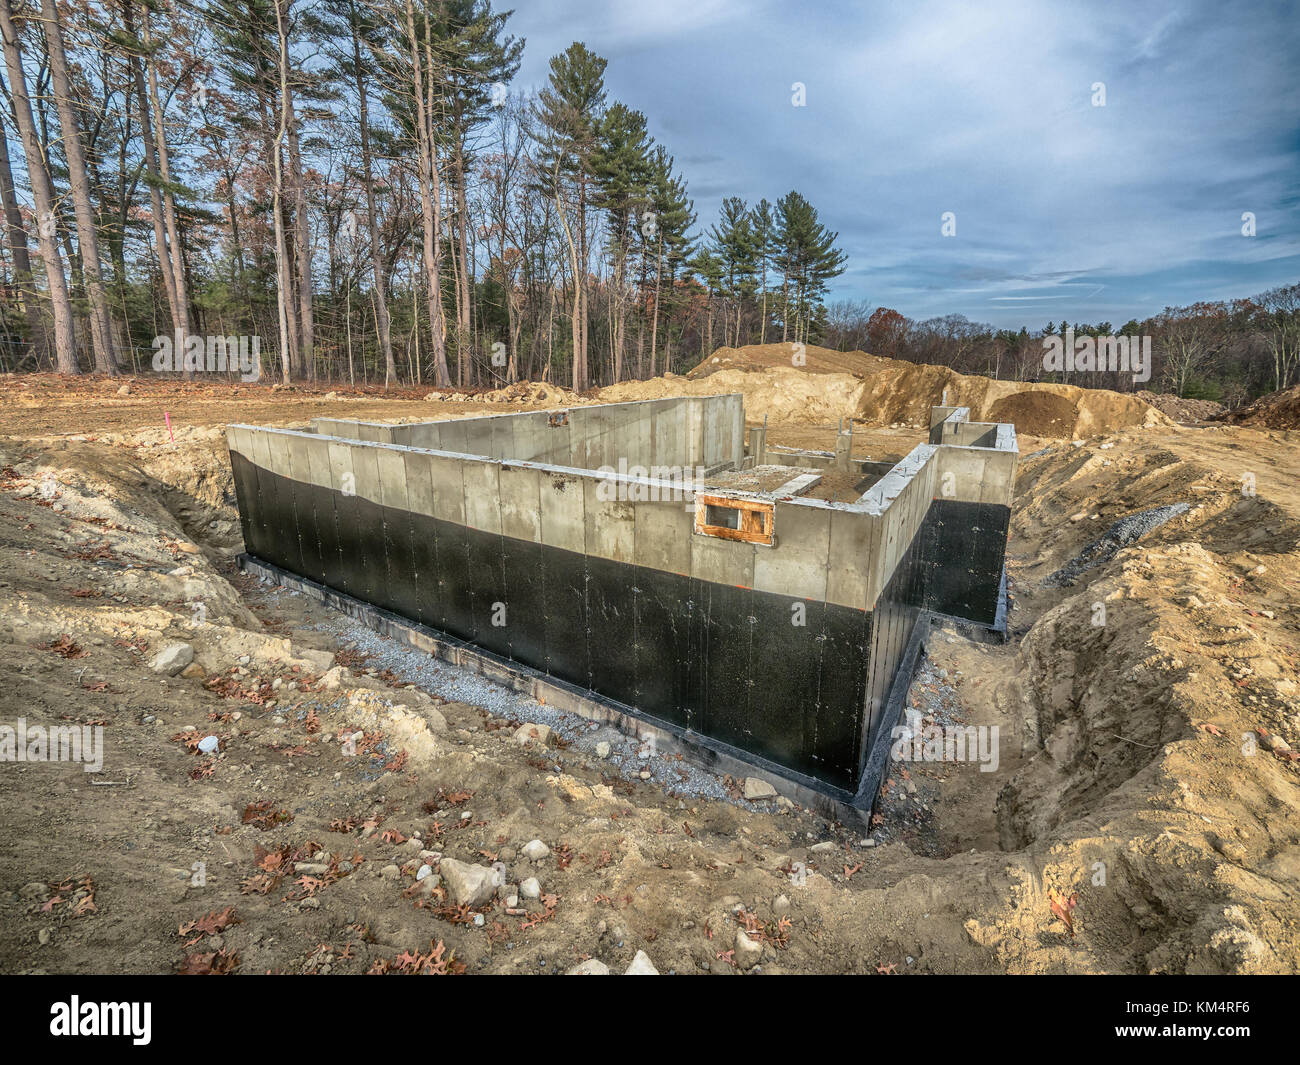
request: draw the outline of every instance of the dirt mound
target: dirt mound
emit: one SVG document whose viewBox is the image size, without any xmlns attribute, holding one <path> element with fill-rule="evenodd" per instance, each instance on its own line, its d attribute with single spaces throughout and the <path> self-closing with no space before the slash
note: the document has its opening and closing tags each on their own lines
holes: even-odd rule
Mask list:
<svg viewBox="0 0 1300 1065">
<path fill-rule="evenodd" d="M 472 397 L 480 402 L 532 404 L 555 406 L 570 406 L 583 404 L 589 402 L 576 393 L 555 384 L 536 382 L 518 382 L 503 388 Z"/>
<path fill-rule="evenodd" d="M 1032 392 L 1021 392 L 1000 399 L 990 406 L 987 417 L 989 421 L 1014 423 L 1018 432 L 1045 437 L 1059 438 L 1071 435 L 1078 418 L 1078 408 L 1062 396 Z"/>
<path fill-rule="evenodd" d="M 866 385 L 862 379 L 848 374 L 811 374 L 789 367 L 774 367 L 761 373 L 729 368 L 700 379 L 676 376 L 626 382 L 601 389 L 596 393 L 600 402 L 619 402 L 689 395 L 711 395 L 740 392 L 744 394 L 747 417 L 760 422 L 765 415 L 773 423 L 835 425 L 840 419 L 858 417 L 862 409 Z M 928 427 L 928 409 L 924 423 Z"/>
<path fill-rule="evenodd" d="M 1176 422 L 1183 424 L 1189 424 L 1212 419 L 1223 413 L 1225 409 L 1222 404 L 1208 400 L 1189 399 L 1173 395 L 1142 390 L 1134 393 L 1136 397 L 1149 404 Z"/>
<path fill-rule="evenodd" d="M 1235 424 L 1259 428 L 1282 429 L 1300 429 L 1300 384 L 1286 390 L 1265 395 L 1248 406 L 1223 414 L 1223 420 Z"/>
<path fill-rule="evenodd" d="M 947 367 L 884 358 L 859 351 L 841 352 L 815 346 L 772 344 L 719 349 L 690 372 L 688 389 L 680 378 L 643 383 L 657 387 L 676 386 L 662 394 L 680 394 L 705 384 L 714 386 L 710 391 L 745 391 L 750 416 L 764 412 L 764 396 L 768 388 L 755 382 L 773 374 L 781 420 L 807 422 L 848 416 L 871 425 L 907 425 L 928 427 L 931 406 L 946 403 L 970 407 L 973 421 L 1014 421 L 1019 433 L 1061 439 L 1110 433 L 1132 426 L 1171 425 L 1167 417 L 1136 396 L 1072 385 L 1008 381 L 958 373 Z M 789 382 L 800 375 L 815 383 L 802 389 L 853 398 L 853 406 L 821 405 L 830 409 L 817 416 L 798 410 L 795 391 Z M 851 382 L 861 382 L 860 392 Z"/>
<path fill-rule="evenodd" d="M 784 342 L 738 347 L 721 347 L 686 374 L 692 379 L 699 379 L 724 370 L 763 370 L 772 368 L 787 367 L 814 373 L 839 373 L 861 375 L 873 373 L 892 364 L 896 361 L 857 350 L 845 352 L 814 345 L 799 345 Z"/>
</svg>

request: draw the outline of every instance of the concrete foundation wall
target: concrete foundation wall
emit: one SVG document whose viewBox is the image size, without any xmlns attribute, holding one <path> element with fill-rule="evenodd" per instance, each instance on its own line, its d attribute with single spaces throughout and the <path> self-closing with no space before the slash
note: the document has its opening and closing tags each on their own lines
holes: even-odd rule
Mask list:
<svg viewBox="0 0 1300 1065">
<path fill-rule="evenodd" d="M 480 416 L 399 425 L 334 419 L 314 419 L 311 428 L 318 435 L 407 446 L 503 460 L 508 459 L 587 469 L 627 470 L 635 466 L 647 473 L 658 467 L 692 471 L 726 464 L 738 466 L 744 456 L 744 414 L 742 394 L 719 395 L 575 407 L 569 409 Z"/>
<path fill-rule="evenodd" d="M 919 612 L 939 604 L 984 623 L 1000 578 L 1014 465 L 1014 435 L 994 434 L 998 448 L 921 444 L 853 504 L 708 489 L 713 496 L 771 507 L 772 544 L 696 532 L 693 484 L 657 477 L 599 473 L 591 467 L 710 466 L 743 458 L 744 428 L 741 396 L 587 407 L 568 411 L 568 425 L 550 411 L 399 426 L 320 420 L 314 433 L 233 425 L 228 438 L 245 543 L 251 555 L 626 704 L 681 728 L 703 733 L 850 792 L 882 728 L 885 700 Z M 364 439 L 371 434 L 439 442 L 438 448 Z M 567 464 L 493 456 L 519 453 L 567 456 Z"/>
</svg>

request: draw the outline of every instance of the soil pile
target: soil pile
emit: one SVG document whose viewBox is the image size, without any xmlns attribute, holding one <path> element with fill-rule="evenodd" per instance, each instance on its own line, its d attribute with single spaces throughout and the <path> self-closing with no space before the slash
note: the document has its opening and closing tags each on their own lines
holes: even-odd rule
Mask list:
<svg viewBox="0 0 1300 1065">
<path fill-rule="evenodd" d="M 1064 439 L 1108 433 L 1132 426 L 1170 425 L 1168 418 L 1134 395 L 1062 384 L 1014 382 L 958 373 L 946 367 L 893 360 L 858 351 L 840 352 L 815 346 L 767 345 L 720 349 L 691 371 L 686 389 L 679 377 L 622 386 L 624 398 L 641 398 L 638 388 L 664 389 L 675 382 L 679 392 L 711 383 L 714 391 L 745 391 L 748 411 L 768 406 L 769 417 L 801 422 L 851 417 L 870 425 L 904 425 L 928 428 L 930 407 L 944 403 L 968 406 L 975 421 L 1013 421 L 1021 434 Z M 801 393 L 826 393 L 827 400 L 812 410 L 800 409 Z M 801 375 L 809 380 L 803 386 L 792 385 Z M 779 397 L 774 409 L 770 405 L 773 392 Z"/>
<path fill-rule="evenodd" d="M 1264 396 L 1245 407 L 1223 414 L 1223 420 L 1229 423 L 1263 429 L 1277 429 L 1286 430 L 1300 428 L 1300 385 Z"/>
<path fill-rule="evenodd" d="M 1208 400 L 1189 399 L 1165 393 L 1157 393 L 1144 390 L 1133 393 L 1136 397 L 1152 406 L 1176 422 L 1183 424 L 1192 424 L 1212 419 L 1223 413 L 1225 409 L 1223 404 Z"/>
</svg>

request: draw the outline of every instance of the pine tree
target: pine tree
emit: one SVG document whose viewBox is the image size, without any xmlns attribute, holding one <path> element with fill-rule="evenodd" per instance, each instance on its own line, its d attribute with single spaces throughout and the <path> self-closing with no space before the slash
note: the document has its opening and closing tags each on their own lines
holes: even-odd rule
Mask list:
<svg viewBox="0 0 1300 1065">
<path fill-rule="evenodd" d="M 789 333 L 793 318 L 794 342 L 807 342 L 814 310 L 818 307 L 825 292 L 827 282 L 843 272 L 847 256 L 833 246 L 839 235 L 820 224 L 817 210 L 795 190 L 778 200 L 776 215 L 777 226 L 775 264 L 783 275 L 784 310 L 783 315 L 783 340 L 791 339 Z M 791 283 L 794 287 L 793 307 L 790 298 Z"/>
<path fill-rule="evenodd" d="M 588 50 L 582 42 L 574 42 L 565 52 L 551 59 L 549 83 L 539 92 L 535 113 L 539 125 L 541 186 L 553 200 L 569 249 L 574 291 L 571 324 L 573 351 L 573 389 L 580 392 L 590 386 L 587 338 L 587 296 L 589 261 L 586 227 L 586 215 L 593 178 L 592 158 L 600 141 L 600 125 L 605 106 L 604 73 L 607 61 Z"/>
<path fill-rule="evenodd" d="M 768 281 L 769 267 L 776 249 L 776 225 L 772 205 L 766 199 L 762 199 L 752 210 L 750 216 L 750 224 L 753 232 L 758 273 L 758 284 L 761 295 L 760 326 L 760 345 L 766 342 L 766 330 L 768 322 Z"/>
<path fill-rule="evenodd" d="M 651 144 L 644 114 L 615 102 L 602 116 L 599 142 L 592 156 L 592 169 L 596 181 L 592 203 L 606 211 L 610 258 L 613 271 L 612 296 L 614 304 L 611 337 L 613 380 L 615 384 L 623 378 L 626 311 L 626 269 L 638 213 L 648 208 L 651 165 L 649 154 Z"/>
<path fill-rule="evenodd" d="M 450 191 L 455 200 L 453 258 L 456 265 L 456 342 L 458 384 L 466 387 L 470 370 L 473 273 L 467 188 L 474 151 L 472 141 L 476 130 L 488 121 L 494 108 L 503 103 L 502 91 L 518 70 L 524 41 L 503 33 L 512 11 L 494 12 L 490 0 L 443 0 L 434 28 L 437 39 L 438 69 L 429 73 L 442 100 L 441 111 L 445 123 Z"/>
<path fill-rule="evenodd" d="M 739 346 L 744 302 L 753 296 L 757 280 L 758 248 L 748 209 L 744 201 L 736 196 L 723 199 L 720 222 L 709 230 L 712 251 L 722 264 L 722 283 L 721 295 L 733 304 L 735 316 L 735 340 L 730 342 L 730 320 L 723 331 L 725 340 Z"/>
<path fill-rule="evenodd" d="M 687 193 L 684 179 L 674 172 L 674 160 L 662 146 L 657 146 L 651 155 L 650 200 L 650 218 L 644 219 L 640 231 L 643 241 L 643 254 L 652 257 L 654 264 L 654 280 L 649 377 L 657 374 L 658 331 L 664 276 L 666 272 L 669 292 L 675 292 L 675 282 L 677 275 L 692 254 L 692 244 L 689 234 L 696 221 L 696 214 Z M 675 300 L 670 300 L 670 313 Z"/>
</svg>

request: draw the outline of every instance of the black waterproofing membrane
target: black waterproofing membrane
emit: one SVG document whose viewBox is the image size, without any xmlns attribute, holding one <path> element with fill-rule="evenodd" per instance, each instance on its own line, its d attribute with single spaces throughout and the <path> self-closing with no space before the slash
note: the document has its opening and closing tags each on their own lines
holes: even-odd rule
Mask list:
<svg viewBox="0 0 1300 1065">
<path fill-rule="evenodd" d="M 246 550 L 256 558 L 625 704 L 641 714 L 727 743 L 840 789 L 855 791 L 877 729 L 892 725 L 882 720 L 884 702 L 922 608 L 990 625 L 996 613 L 1009 519 L 1009 507 L 936 499 L 872 611 L 727 585 L 518 539 L 378 504 L 274 474 L 233 451 L 231 457 Z M 790 624 L 794 603 L 804 603 L 806 626 Z M 501 615 L 497 604 L 505 604 L 508 624 L 493 624 Z"/>
</svg>

